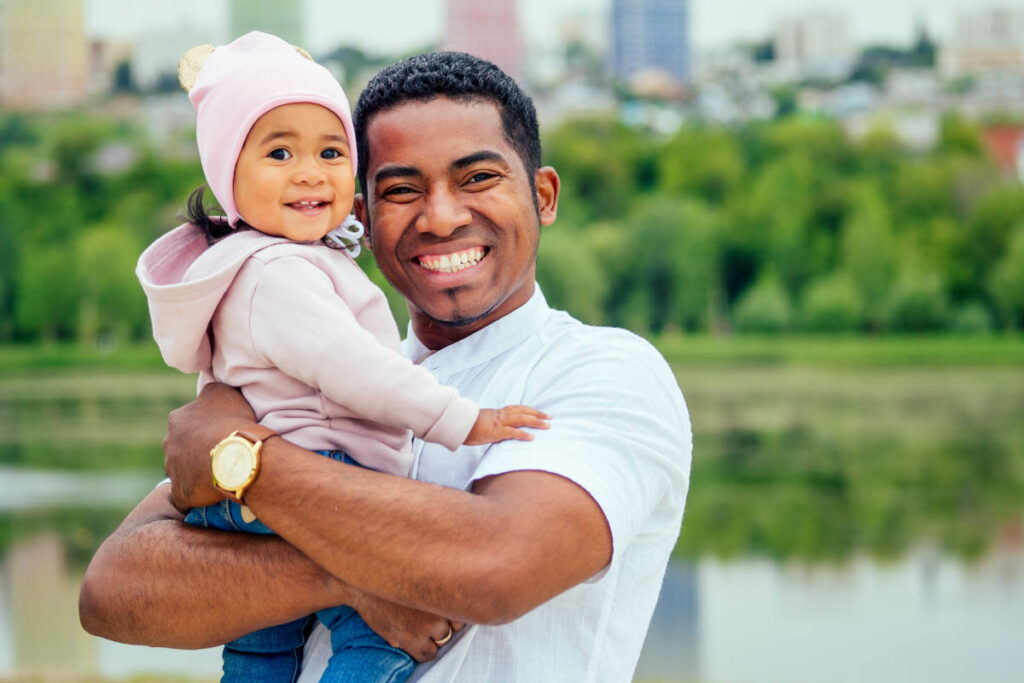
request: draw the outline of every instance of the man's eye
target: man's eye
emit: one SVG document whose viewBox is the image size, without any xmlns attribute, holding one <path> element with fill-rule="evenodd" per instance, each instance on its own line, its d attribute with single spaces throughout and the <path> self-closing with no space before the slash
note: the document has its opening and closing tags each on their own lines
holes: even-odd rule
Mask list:
<svg viewBox="0 0 1024 683">
<path fill-rule="evenodd" d="M 339 149 L 333 148 L 326 148 L 321 153 L 322 158 L 330 160 L 342 158 L 345 156 Z"/>
<path fill-rule="evenodd" d="M 287 160 L 291 158 L 291 153 L 287 150 L 283 148 L 276 148 L 269 152 L 268 156 L 273 159 L 282 161 Z"/>
<path fill-rule="evenodd" d="M 468 179 L 467 183 L 479 183 L 484 182 L 493 178 L 497 177 L 497 174 L 490 172 L 481 171 L 475 173 Z"/>
<path fill-rule="evenodd" d="M 381 192 L 381 196 L 386 199 L 391 201 L 402 202 L 412 201 L 417 192 L 414 188 L 400 185 L 388 188 Z"/>
</svg>

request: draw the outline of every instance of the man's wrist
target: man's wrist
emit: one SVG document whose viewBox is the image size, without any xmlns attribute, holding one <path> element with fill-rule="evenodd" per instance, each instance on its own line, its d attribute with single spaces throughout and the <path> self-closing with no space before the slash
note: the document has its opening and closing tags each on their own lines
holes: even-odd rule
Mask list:
<svg viewBox="0 0 1024 683">
<path fill-rule="evenodd" d="M 210 452 L 210 467 L 214 486 L 225 496 L 240 503 L 251 485 L 257 480 L 262 468 L 263 449 L 266 441 L 277 435 L 272 429 L 254 422 L 235 429 L 226 437 L 217 443 Z"/>
</svg>

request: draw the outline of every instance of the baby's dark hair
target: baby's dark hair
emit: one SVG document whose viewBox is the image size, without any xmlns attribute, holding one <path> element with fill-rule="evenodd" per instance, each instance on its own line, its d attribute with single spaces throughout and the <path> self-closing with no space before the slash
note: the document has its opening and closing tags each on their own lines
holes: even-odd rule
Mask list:
<svg viewBox="0 0 1024 683">
<path fill-rule="evenodd" d="M 522 160 L 532 187 L 535 173 L 541 162 L 541 147 L 536 113 L 533 103 L 513 79 L 492 63 L 469 54 L 457 52 L 437 52 L 413 56 L 389 66 L 373 77 L 362 92 L 355 107 L 354 118 L 359 164 L 358 172 L 360 187 L 367 191 L 367 169 L 369 165 L 367 126 L 374 115 L 409 101 L 427 101 L 440 97 L 447 97 L 461 102 L 490 101 L 498 106 L 506 138 Z"/>
<path fill-rule="evenodd" d="M 243 230 L 258 230 L 241 219 L 237 219 L 234 227 L 231 227 L 223 213 L 212 215 L 214 209 L 205 205 L 204 198 L 206 186 L 202 184 L 190 194 L 186 203 L 185 220 L 197 226 L 203 231 L 208 245 L 210 246 L 231 234 Z M 350 230 L 346 232 L 345 228 L 350 225 L 347 221 L 339 228 L 324 236 L 321 240 L 329 248 L 348 251 L 355 259 L 359 254 L 359 239 L 362 235 L 362 226 L 356 222 L 357 234 Z"/>
<path fill-rule="evenodd" d="M 204 233 L 209 246 L 237 230 L 250 229 L 250 226 L 240 219 L 236 223 L 236 227 L 232 228 L 223 214 L 215 215 L 211 213 L 212 209 L 206 206 L 204 200 L 206 185 L 201 185 L 190 194 L 187 200 L 185 218 L 191 223 L 199 227 Z"/>
</svg>

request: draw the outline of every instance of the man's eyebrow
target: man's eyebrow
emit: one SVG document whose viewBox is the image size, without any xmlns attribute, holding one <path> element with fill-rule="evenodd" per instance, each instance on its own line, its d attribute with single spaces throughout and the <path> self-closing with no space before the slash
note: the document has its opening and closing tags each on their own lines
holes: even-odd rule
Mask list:
<svg viewBox="0 0 1024 683">
<path fill-rule="evenodd" d="M 420 171 L 416 168 L 411 166 L 388 166 L 377 171 L 373 178 L 375 184 L 391 178 L 400 177 L 418 177 L 422 175 Z"/>
<path fill-rule="evenodd" d="M 482 150 L 460 158 L 452 162 L 450 166 L 451 170 L 460 170 L 479 162 L 486 161 L 497 162 L 507 164 L 508 162 L 504 156 L 496 152 L 488 150 Z"/>
</svg>

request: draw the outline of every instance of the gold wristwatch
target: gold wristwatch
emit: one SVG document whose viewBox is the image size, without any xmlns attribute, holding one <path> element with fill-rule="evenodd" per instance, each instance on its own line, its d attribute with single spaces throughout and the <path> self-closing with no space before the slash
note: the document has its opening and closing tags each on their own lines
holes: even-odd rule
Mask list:
<svg viewBox="0 0 1024 683">
<path fill-rule="evenodd" d="M 216 487 L 232 493 L 240 503 L 246 490 L 259 474 L 261 462 L 261 451 L 264 441 L 278 434 L 267 427 L 256 425 L 249 428 L 234 431 L 214 447 L 210 453 L 213 482 Z"/>
</svg>

